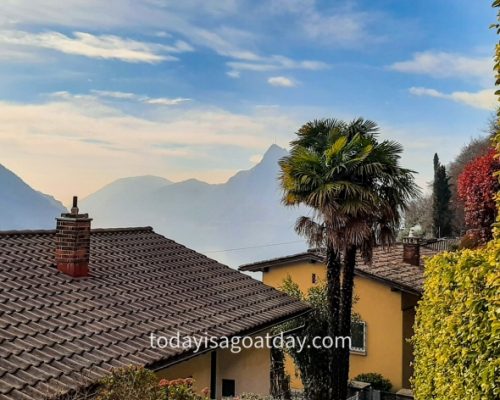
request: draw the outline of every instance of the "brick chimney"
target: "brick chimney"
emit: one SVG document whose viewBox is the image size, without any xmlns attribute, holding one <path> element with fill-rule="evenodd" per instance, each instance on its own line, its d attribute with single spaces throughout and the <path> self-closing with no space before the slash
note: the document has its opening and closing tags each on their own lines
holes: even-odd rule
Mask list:
<svg viewBox="0 0 500 400">
<path fill-rule="evenodd" d="M 410 237 L 403 238 L 403 261 L 406 263 L 417 266 L 420 265 L 420 247 L 421 239 L 417 237 L 413 237 L 409 236 Z"/>
<path fill-rule="evenodd" d="M 73 197 L 73 206 L 70 213 L 63 213 L 60 218 L 56 218 L 57 222 L 55 240 L 55 257 L 58 270 L 72 277 L 84 277 L 89 275 L 90 237 L 91 219 L 85 214 L 79 214 L 79 210 L 77 204 L 77 196 Z"/>
</svg>

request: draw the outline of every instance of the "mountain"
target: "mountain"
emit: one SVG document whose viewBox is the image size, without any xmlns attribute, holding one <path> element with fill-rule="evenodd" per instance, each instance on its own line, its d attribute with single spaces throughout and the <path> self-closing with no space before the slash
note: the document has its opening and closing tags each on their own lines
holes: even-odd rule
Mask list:
<svg viewBox="0 0 500 400">
<path fill-rule="evenodd" d="M 51 196 L 44 194 L 33 189 L 20 178 L 12 172 L 0 164 L 0 230 L 29 229 L 51 229 L 55 228 L 55 217 L 66 211 L 65 207 Z"/>
<path fill-rule="evenodd" d="M 240 171 L 223 184 L 210 184 L 193 179 L 175 183 L 155 177 L 142 177 L 121 179 L 110 184 L 80 202 L 80 209 L 94 217 L 93 227 L 152 225 L 156 231 L 209 256 L 234 267 L 242 263 L 278 256 L 304 250 L 306 246 L 295 233 L 293 227 L 298 216 L 303 214 L 304 210 L 284 207 L 281 203 L 281 193 L 278 182 L 279 165 L 277 161 L 288 153 L 285 149 L 272 145 L 264 155 L 262 161 L 249 170 Z M 285 242 L 295 242 L 284 245 L 280 244 Z"/>
<path fill-rule="evenodd" d="M 120 222 L 124 215 L 129 213 L 139 205 L 151 193 L 158 189 L 173 183 L 165 178 L 149 175 L 119 179 L 105 186 L 79 203 L 82 210 L 95 210 L 97 215 L 92 214 L 93 218 L 98 220 L 102 224 L 113 226 L 113 222 L 120 226 L 126 221 Z M 125 220 L 130 221 L 127 217 Z"/>
</svg>

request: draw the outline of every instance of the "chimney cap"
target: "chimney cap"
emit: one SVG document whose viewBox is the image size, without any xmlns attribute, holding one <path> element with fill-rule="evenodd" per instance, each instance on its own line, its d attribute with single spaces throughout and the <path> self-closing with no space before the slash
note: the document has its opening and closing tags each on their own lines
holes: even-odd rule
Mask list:
<svg viewBox="0 0 500 400">
<path fill-rule="evenodd" d="M 93 220 L 89 218 L 88 213 L 82 214 L 79 213 L 78 202 L 78 198 L 77 196 L 73 196 L 72 207 L 69 213 L 62 213 L 60 218 L 56 218 L 59 219 L 86 219 Z"/>
<path fill-rule="evenodd" d="M 71 210 L 71 214 L 76 215 L 78 215 L 79 211 L 78 206 L 78 198 L 77 196 L 73 196 L 73 201 Z"/>
</svg>

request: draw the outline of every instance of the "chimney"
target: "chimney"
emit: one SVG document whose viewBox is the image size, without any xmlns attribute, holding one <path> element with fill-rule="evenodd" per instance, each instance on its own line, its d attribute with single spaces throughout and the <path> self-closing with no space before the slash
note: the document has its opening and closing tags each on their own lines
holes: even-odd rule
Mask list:
<svg viewBox="0 0 500 400">
<path fill-rule="evenodd" d="M 420 265 L 420 245 L 421 239 L 417 237 L 408 236 L 410 237 L 403 238 L 403 261 L 406 263 L 417 266 Z"/>
<path fill-rule="evenodd" d="M 55 240 L 55 254 L 56 264 L 59 271 L 73 277 L 84 277 L 89 275 L 90 237 L 91 220 L 87 214 L 79 214 L 79 210 L 77 204 L 78 199 L 75 195 L 73 198 L 73 205 L 70 213 L 63 213 L 60 218 L 56 218 L 57 222 Z"/>
</svg>

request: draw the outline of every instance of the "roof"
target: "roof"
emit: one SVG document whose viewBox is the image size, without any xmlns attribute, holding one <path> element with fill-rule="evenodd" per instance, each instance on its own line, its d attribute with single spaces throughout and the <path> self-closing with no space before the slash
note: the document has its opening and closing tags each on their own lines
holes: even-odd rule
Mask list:
<svg viewBox="0 0 500 400">
<path fill-rule="evenodd" d="M 54 231 L 14 231 L 0 233 L 0 400 L 39 399 L 66 392 L 81 384 L 86 385 L 99 379 L 112 368 L 135 364 L 144 365 L 153 369 L 159 369 L 189 354 L 170 348 L 151 350 L 149 336 L 152 331 L 158 335 L 174 334 L 189 335 L 206 332 L 215 336 L 230 336 L 254 331 L 277 323 L 307 311 L 307 306 L 257 281 L 158 234 L 147 228 L 136 228 L 91 230 L 90 277 L 75 279 L 58 272 L 54 264 Z"/>
<path fill-rule="evenodd" d="M 416 266 L 403 262 L 403 245 L 399 243 L 389 248 L 378 246 L 374 248 L 372 260 L 371 264 L 365 263 L 359 256 L 357 263 L 355 273 L 381 282 L 404 291 L 417 294 L 422 292 L 424 277 L 424 268 L 421 266 Z M 311 250 L 306 252 L 243 265 L 239 267 L 239 271 L 264 271 L 268 269 L 297 262 L 324 262 L 324 255 L 316 251 Z M 420 245 L 420 252 L 421 258 L 428 257 L 436 254 L 440 251 L 426 245 Z"/>
</svg>

